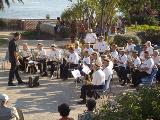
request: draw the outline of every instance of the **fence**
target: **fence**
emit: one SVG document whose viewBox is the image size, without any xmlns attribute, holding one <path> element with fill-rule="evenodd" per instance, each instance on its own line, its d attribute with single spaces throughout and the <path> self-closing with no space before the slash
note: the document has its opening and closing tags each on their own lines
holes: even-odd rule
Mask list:
<svg viewBox="0 0 160 120">
<path fill-rule="evenodd" d="M 45 23 L 47 23 L 56 24 L 57 20 L 55 19 L 2 19 L 1 17 L 0 22 L 0 30 L 26 30 L 24 31 L 29 30 L 35 30 L 38 24 Z"/>
</svg>

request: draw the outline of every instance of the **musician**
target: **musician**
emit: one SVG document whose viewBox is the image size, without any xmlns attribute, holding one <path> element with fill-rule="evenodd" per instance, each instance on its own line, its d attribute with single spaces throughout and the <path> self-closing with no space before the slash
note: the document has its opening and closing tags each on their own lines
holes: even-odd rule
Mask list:
<svg viewBox="0 0 160 120">
<path fill-rule="evenodd" d="M 92 80 L 91 84 L 83 85 L 81 89 L 81 93 L 80 97 L 82 100 L 83 101 L 79 101 L 78 104 L 85 104 L 86 102 L 86 96 L 88 92 L 89 94 L 89 91 L 96 89 L 103 89 L 103 88 L 105 84 L 105 74 L 102 70 L 101 68 L 102 64 L 102 63 L 98 61 L 97 60 L 93 66 L 94 72 L 92 76 L 93 79 Z"/>
<path fill-rule="evenodd" d="M 83 60 L 82 60 L 84 64 L 89 65 L 91 64 L 90 55 L 89 57 L 88 51 L 85 51 L 84 54 Z"/>
<path fill-rule="evenodd" d="M 129 54 L 133 52 L 131 51 L 134 51 L 136 46 L 133 42 L 133 40 L 131 39 L 129 40 L 128 40 L 127 44 L 126 49 Z"/>
<path fill-rule="evenodd" d="M 87 34 L 84 40 L 86 44 L 87 43 L 94 44 L 96 42 L 97 38 L 96 34 L 92 32 L 94 31 L 91 29 L 89 29 Z"/>
<path fill-rule="evenodd" d="M 128 58 L 127 57 L 126 52 L 123 48 L 121 51 L 120 49 L 119 60 L 118 58 L 117 63 L 119 67 L 118 74 L 120 78 L 120 81 L 124 80 L 122 84 L 121 85 L 123 86 L 130 81 L 128 80 L 127 75 L 127 68 L 126 70 L 127 66 L 127 62 Z"/>
<path fill-rule="evenodd" d="M 139 68 L 139 71 L 137 77 L 138 75 L 138 84 L 141 83 L 141 79 L 146 77 L 150 75 L 152 71 L 152 69 L 154 66 L 154 61 L 152 57 L 150 56 L 148 51 L 145 51 L 144 54 L 144 59 L 145 57 L 144 63 L 143 61 Z"/>
<path fill-rule="evenodd" d="M 99 40 L 97 43 L 97 50 L 100 54 L 101 55 L 107 50 L 109 49 L 105 41 L 104 42 L 104 38 L 105 37 L 101 36 L 97 39 Z"/>
<path fill-rule="evenodd" d="M 79 41 L 75 41 L 75 52 L 79 53 L 77 54 L 80 55 L 81 55 L 81 48 L 79 46 Z"/>
<path fill-rule="evenodd" d="M 147 47 L 147 51 L 148 51 L 150 56 L 152 56 L 154 48 L 153 49 L 152 45 L 150 41 L 148 41 L 145 43 Z"/>
<path fill-rule="evenodd" d="M 112 68 L 110 64 L 110 60 L 106 57 L 105 58 L 104 57 L 102 61 L 103 65 L 103 71 L 105 74 L 105 80 L 108 80 L 109 76 L 110 76 L 114 73 L 113 72 Z"/>
<path fill-rule="evenodd" d="M 136 87 L 138 84 L 137 80 L 138 78 L 137 77 L 138 69 L 141 64 L 141 61 L 139 57 L 138 56 L 138 52 L 137 51 L 133 51 L 132 53 L 132 57 L 133 59 L 130 64 L 129 66 L 131 70 L 132 84 L 134 84 L 130 86 L 132 87 Z"/>
<path fill-rule="evenodd" d="M 86 43 L 85 46 L 84 50 L 82 51 L 88 51 L 89 55 L 91 55 L 92 54 L 94 50 L 90 47 L 90 43 Z"/>
<path fill-rule="evenodd" d="M 68 79 L 68 75 L 69 71 L 68 70 L 69 68 L 73 68 L 77 69 L 79 62 L 80 58 L 78 54 L 76 54 L 78 53 L 74 51 L 74 47 L 70 47 L 69 50 L 70 54 L 68 58 L 67 60 L 66 58 L 65 64 L 61 64 L 60 69 L 60 75 L 63 80 L 64 80 Z"/>
<path fill-rule="evenodd" d="M 54 44 L 52 44 L 50 48 L 51 48 L 51 50 L 48 55 L 47 57 L 48 61 L 47 60 L 47 65 L 50 65 L 51 66 L 51 70 L 50 75 L 51 75 L 51 79 L 55 79 L 54 78 L 53 74 L 55 70 L 55 65 L 59 62 L 61 58 L 61 54 L 59 50 L 58 50 L 56 45 Z"/>
<path fill-rule="evenodd" d="M 157 81 L 159 81 L 160 83 L 160 60 L 159 51 L 158 50 L 154 50 L 152 57 L 154 61 L 155 67 L 159 68 L 158 69 L 156 77 Z"/>
<path fill-rule="evenodd" d="M 27 65 L 28 67 L 28 62 L 32 55 L 31 56 L 31 51 L 28 47 L 28 44 L 27 43 L 23 43 L 23 48 L 21 52 L 20 53 L 21 58 L 19 60 L 21 68 L 22 71 L 26 71 Z"/>
<path fill-rule="evenodd" d="M 46 65 L 46 51 L 43 47 L 43 44 L 42 43 L 38 43 L 37 47 L 38 51 L 36 59 L 37 63 L 38 62 L 37 66 L 38 64 L 38 69 L 40 70 L 40 74 L 43 76 L 47 76 Z"/>
<path fill-rule="evenodd" d="M 147 47 L 146 44 L 143 44 L 142 47 L 142 51 L 140 53 L 140 57 L 141 61 L 144 61 L 145 57 L 144 59 L 144 52 L 147 51 Z"/>
</svg>

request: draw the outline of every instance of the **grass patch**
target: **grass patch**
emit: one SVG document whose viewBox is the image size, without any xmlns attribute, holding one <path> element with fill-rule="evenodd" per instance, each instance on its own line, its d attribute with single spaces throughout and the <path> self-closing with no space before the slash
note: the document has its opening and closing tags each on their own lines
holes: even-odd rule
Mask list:
<svg viewBox="0 0 160 120">
<path fill-rule="evenodd" d="M 139 32 L 149 30 L 160 30 L 160 26 L 156 26 L 142 25 L 136 25 L 138 26 L 133 25 L 128 27 L 127 26 L 127 31 L 130 32 Z"/>
<path fill-rule="evenodd" d="M 8 39 L 6 38 L 0 38 L 0 46 L 1 46 L 8 43 Z"/>
</svg>

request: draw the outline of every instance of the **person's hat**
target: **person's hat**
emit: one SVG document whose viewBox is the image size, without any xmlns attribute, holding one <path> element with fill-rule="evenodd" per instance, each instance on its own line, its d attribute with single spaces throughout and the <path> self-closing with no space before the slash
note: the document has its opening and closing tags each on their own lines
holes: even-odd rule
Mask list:
<svg viewBox="0 0 160 120">
<path fill-rule="evenodd" d="M 57 45 L 56 44 L 52 44 L 51 47 L 57 47 Z"/>
<path fill-rule="evenodd" d="M 0 94 L 0 100 L 3 101 L 8 101 L 9 99 L 8 95 L 4 94 Z"/>
</svg>

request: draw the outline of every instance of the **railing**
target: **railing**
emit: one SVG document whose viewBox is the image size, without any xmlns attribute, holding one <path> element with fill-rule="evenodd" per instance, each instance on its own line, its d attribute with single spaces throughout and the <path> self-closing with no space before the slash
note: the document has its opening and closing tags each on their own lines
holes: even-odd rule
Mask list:
<svg viewBox="0 0 160 120">
<path fill-rule="evenodd" d="M 57 20 L 55 19 L 6 19 L 0 18 L 0 30 L 34 30 L 36 29 L 38 24 L 45 23 L 47 23 L 56 24 Z"/>
</svg>

